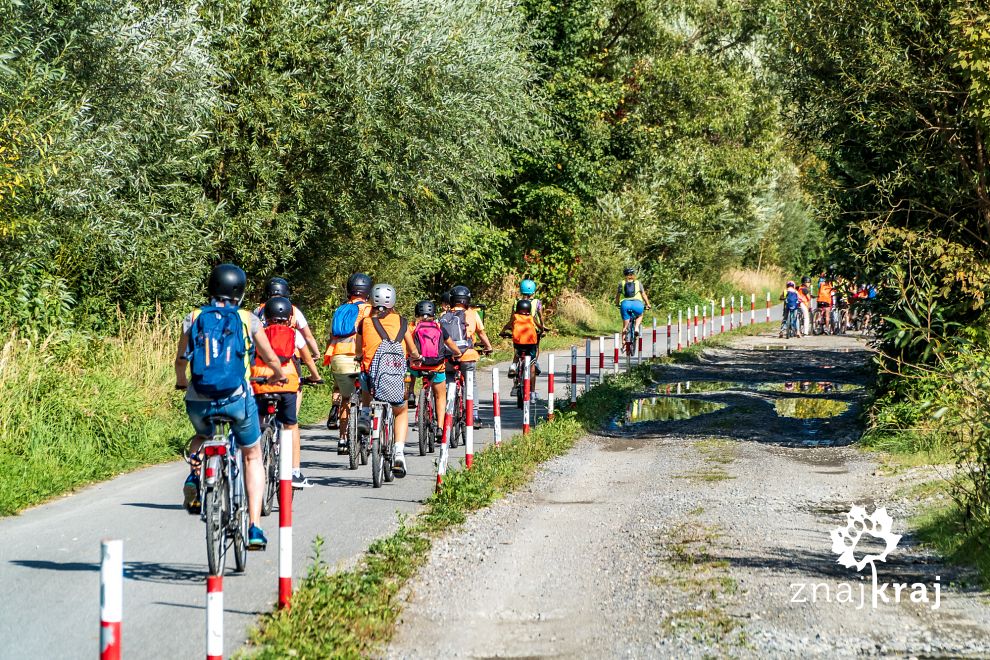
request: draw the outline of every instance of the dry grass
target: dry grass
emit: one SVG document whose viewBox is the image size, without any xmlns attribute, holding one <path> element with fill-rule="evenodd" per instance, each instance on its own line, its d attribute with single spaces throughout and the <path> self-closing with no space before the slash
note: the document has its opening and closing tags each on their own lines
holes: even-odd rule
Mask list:
<svg viewBox="0 0 990 660">
<path fill-rule="evenodd" d="M 762 297 L 768 291 L 774 294 L 782 289 L 788 277 L 781 268 L 769 267 L 761 270 L 735 268 L 727 270 L 722 277 L 722 281 L 734 289 L 739 291 L 756 293 L 758 298 Z"/>
<path fill-rule="evenodd" d="M 595 334 L 615 332 L 621 328 L 618 311 L 612 307 L 605 301 L 592 301 L 578 293 L 565 289 L 556 300 L 556 311 L 553 317 L 552 326 L 561 334 L 569 334 L 580 336 L 589 333 Z"/>
</svg>

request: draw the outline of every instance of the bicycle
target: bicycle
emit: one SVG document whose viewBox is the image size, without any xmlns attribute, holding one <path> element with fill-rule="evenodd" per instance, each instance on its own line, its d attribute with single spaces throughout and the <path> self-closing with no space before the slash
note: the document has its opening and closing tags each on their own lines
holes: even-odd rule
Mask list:
<svg viewBox="0 0 990 660">
<path fill-rule="evenodd" d="M 623 341 L 623 346 L 624 354 L 629 358 L 635 355 L 637 342 L 636 329 L 636 323 L 639 317 L 639 315 L 629 319 L 629 324 L 624 334 Z"/>
<path fill-rule="evenodd" d="M 278 394 L 263 394 L 257 396 L 259 407 L 262 431 L 261 440 L 263 467 L 266 478 L 266 485 L 261 512 L 262 516 L 268 516 L 272 511 L 278 491 L 279 477 L 278 471 L 279 467 L 280 440 L 281 424 L 277 419 L 277 407 L 280 399 Z"/>
<path fill-rule="evenodd" d="M 233 546 L 236 572 L 245 572 L 247 559 L 247 542 L 249 522 L 247 498 L 243 474 L 243 460 L 235 441 L 231 428 L 235 420 L 223 415 L 214 415 L 206 418 L 214 430 L 211 440 L 204 443 L 200 450 L 204 477 L 201 481 L 202 510 L 201 517 L 206 524 L 207 557 L 210 575 L 222 575 L 225 567 L 228 539 Z"/>
<path fill-rule="evenodd" d="M 812 332 L 816 335 L 831 334 L 831 329 L 829 325 L 828 308 L 820 307 L 815 308 L 812 324 Z"/>
<path fill-rule="evenodd" d="M 392 482 L 394 478 L 393 468 L 396 454 L 394 420 L 391 404 L 373 400 L 372 405 L 372 423 L 371 446 L 373 488 L 380 488 L 384 482 Z"/>
<path fill-rule="evenodd" d="M 340 428 L 341 437 L 347 442 L 347 449 L 349 465 L 349 469 L 354 470 L 358 469 L 359 465 L 367 465 L 371 449 L 368 440 L 368 434 L 360 432 L 359 421 L 361 406 L 361 380 L 358 373 L 349 375 L 354 381 L 354 391 L 347 402 L 348 410 L 347 425 Z"/>
<path fill-rule="evenodd" d="M 422 385 L 416 411 L 416 421 L 420 456 L 424 456 L 427 452 L 434 453 L 441 430 L 437 422 L 437 413 L 435 397 L 433 391 L 431 375 L 422 376 Z"/>
<path fill-rule="evenodd" d="M 466 402 L 464 394 L 466 383 L 464 374 L 459 362 L 453 362 L 456 377 L 451 385 L 454 387 L 454 405 L 450 436 L 448 444 L 450 448 L 456 448 L 466 440 Z M 452 394 L 448 389 L 448 400 Z"/>
<path fill-rule="evenodd" d="M 786 338 L 800 337 L 799 324 L 800 308 L 789 310 L 785 310 L 786 316 L 785 324 Z"/>
</svg>

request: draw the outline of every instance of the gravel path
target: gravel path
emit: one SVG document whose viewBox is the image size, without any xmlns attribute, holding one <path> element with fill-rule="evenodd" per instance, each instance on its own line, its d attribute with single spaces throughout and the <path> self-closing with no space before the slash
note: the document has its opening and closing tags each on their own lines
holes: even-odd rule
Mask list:
<svg viewBox="0 0 990 660">
<path fill-rule="evenodd" d="M 548 463 L 528 488 L 471 517 L 462 530 L 436 543 L 427 566 L 404 593 L 405 608 L 387 657 L 838 657 L 893 654 L 908 657 L 990 657 L 990 608 L 983 593 L 964 588 L 966 575 L 949 569 L 914 544 L 905 527 L 912 505 L 902 497 L 906 476 L 879 476 L 874 459 L 851 447 L 862 392 L 847 391 L 833 395 L 851 404 L 849 412 L 830 420 L 778 419 L 773 404 L 797 393 L 764 391 L 754 387 L 757 382 L 820 380 L 851 384 L 863 383 L 866 353 L 861 342 L 851 338 L 810 338 L 784 352 L 764 348 L 784 342 L 764 337 L 742 339 L 731 348 L 709 351 L 699 362 L 658 370 L 658 380 L 731 380 L 734 390 L 690 395 L 730 404 L 723 410 L 690 420 L 615 427 L 605 436 L 587 437 L 568 454 Z M 860 573 L 837 564 L 828 532 L 843 527 L 852 504 L 887 507 L 895 533 L 906 535 L 877 569 L 879 583 L 925 584 L 930 603 L 911 602 L 906 588 L 899 602 L 872 604 L 870 567 Z M 935 582 L 941 589 L 938 609 L 933 609 Z M 859 587 L 865 585 L 865 604 L 859 609 Z M 893 585 L 883 592 L 893 601 Z"/>
</svg>

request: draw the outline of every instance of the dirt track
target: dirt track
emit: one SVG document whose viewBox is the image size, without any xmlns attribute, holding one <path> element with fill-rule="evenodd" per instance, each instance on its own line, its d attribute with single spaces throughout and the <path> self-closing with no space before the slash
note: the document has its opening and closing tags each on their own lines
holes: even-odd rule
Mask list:
<svg viewBox="0 0 990 660">
<path fill-rule="evenodd" d="M 858 339 L 823 337 L 792 342 L 788 350 L 765 350 L 785 343 L 772 337 L 742 338 L 734 347 L 708 351 L 698 363 L 658 369 L 657 381 L 682 384 L 682 400 L 692 381 L 692 398 L 728 404 L 724 409 L 691 419 L 612 427 L 605 436 L 585 438 L 571 453 L 546 465 L 529 488 L 472 517 L 461 531 L 436 544 L 429 563 L 406 592 L 403 619 L 387 655 L 391 657 L 771 657 L 879 655 L 983 657 L 990 655 L 990 611 L 984 594 L 960 587 L 966 576 L 947 569 L 913 543 L 905 524 L 911 512 L 904 477 L 880 477 L 874 458 L 848 445 L 857 437 L 857 412 L 865 393 L 856 387 L 816 394 L 811 381 L 863 386 L 868 353 Z M 872 583 L 869 564 L 861 572 L 838 565 L 829 532 L 846 526 L 846 514 L 854 504 L 885 507 L 893 519 L 893 533 L 906 535 L 877 568 L 878 583 L 907 583 L 900 602 L 871 604 Z M 779 416 L 776 410 L 793 411 L 805 380 L 811 398 L 847 402 L 848 411 L 830 419 L 797 419 Z M 725 381 L 730 390 L 696 393 L 700 381 Z M 908 592 L 918 584 L 924 584 L 930 602 L 911 602 Z M 883 548 L 864 536 L 855 559 Z M 939 609 L 933 609 L 936 583 L 940 590 Z M 859 585 L 864 585 L 864 605 L 859 609 Z M 880 593 L 893 600 L 894 586 Z"/>
</svg>

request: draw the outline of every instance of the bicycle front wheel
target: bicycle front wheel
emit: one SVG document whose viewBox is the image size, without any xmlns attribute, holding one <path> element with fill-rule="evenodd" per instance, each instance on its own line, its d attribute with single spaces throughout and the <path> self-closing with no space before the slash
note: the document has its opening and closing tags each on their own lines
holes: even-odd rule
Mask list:
<svg viewBox="0 0 990 660">
<path fill-rule="evenodd" d="M 428 385 L 424 385 L 420 391 L 417 412 L 417 432 L 420 457 L 427 453 L 433 422 L 432 388 Z"/>
<path fill-rule="evenodd" d="M 345 434 L 348 444 L 348 451 L 349 469 L 354 470 L 358 469 L 359 461 L 363 464 L 367 463 L 366 458 L 361 461 L 361 445 L 358 424 L 360 407 L 353 401 L 349 411 Z M 343 426 L 340 432 L 344 432 Z"/>
<path fill-rule="evenodd" d="M 232 513 L 232 518 L 230 522 L 232 527 L 232 542 L 234 551 L 235 571 L 241 573 L 245 571 L 247 562 L 247 544 L 249 529 L 248 507 L 243 473 L 243 460 L 239 451 L 237 455 L 238 470 L 237 477 L 231 483 L 231 489 Z"/>
<path fill-rule="evenodd" d="M 383 415 L 382 441 L 383 467 L 384 482 L 392 482 L 394 478 L 395 445 L 394 424 L 392 415 L 390 410 Z"/>
<path fill-rule="evenodd" d="M 224 471 L 220 471 L 213 486 L 207 488 L 203 503 L 206 521 L 206 533 L 208 566 L 210 575 L 222 575 L 224 570 L 226 549 L 226 532 L 230 508 L 229 494 Z"/>
<path fill-rule="evenodd" d="M 373 484 L 373 488 L 381 488 L 384 478 L 384 460 L 381 437 L 377 438 L 372 438 L 371 457 Z"/>
<path fill-rule="evenodd" d="M 272 511 L 278 487 L 277 441 L 275 425 L 273 424 L 268 426 L 262 434 L 261 443 L 263 455 L 263 464 L 266 480 L 265 495 L 262 503 L 261 516 L 268 516 Z"/>
</svg>

